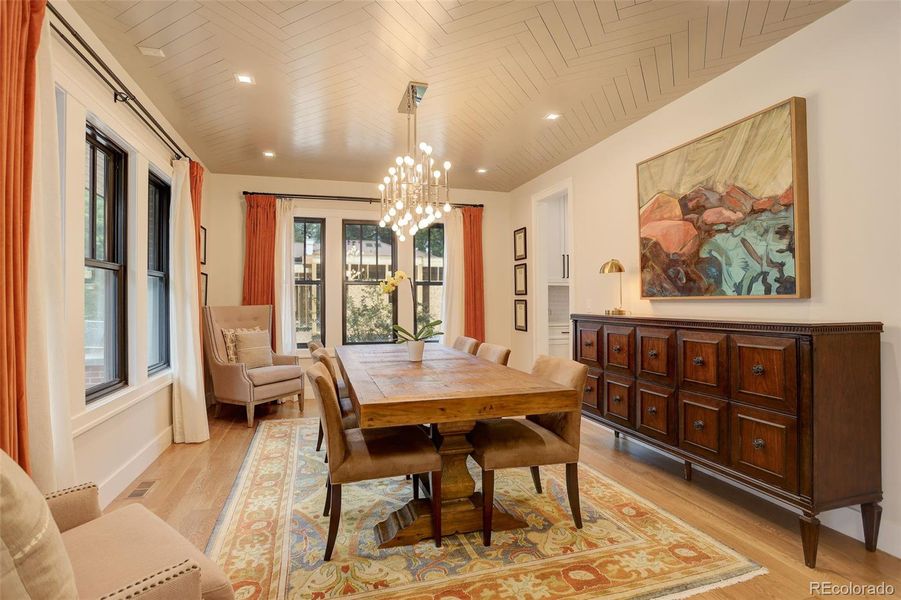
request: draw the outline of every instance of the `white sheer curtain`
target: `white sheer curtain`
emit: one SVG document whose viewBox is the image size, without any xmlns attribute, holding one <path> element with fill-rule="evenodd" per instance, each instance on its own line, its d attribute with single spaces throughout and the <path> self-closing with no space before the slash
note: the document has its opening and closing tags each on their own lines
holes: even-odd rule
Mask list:
<svg viewBox="0 0 901 600">
<path fill-rule="evenodd" d="M 170 304 L 171 360 L 173 377 L 172 398 L 173 437 L 176 443 L 189 442 L 202 442 L 209 439 L 209 430 L 204 393 L 199 315 L 200 311 L 195 233 L 189 174 L 189 159 L 173 161 L 173 180 L 170 211 Z"/>
<path fill-rule="evenodd" d="M 276 210 L 276 230 L 274 267 L 275 271 L 275 308 L 275 331 L 276 351 L 281 354 L 293 355 L 296 351 L 295 330 L 294 262 L 294 201 L 287 199 L 278 199 Z"/>
<path fill-rule="evenodd" d="M 29 446 L 33 478 L 41 491 L 48 492 L 75 484 L 75 468 L 67 383 L 66 343 L 60 338 L 66 330 L 63 273 L 62 203 L 60 193 L 59 149 L 56 98 L 51 67 L 50 21 L 45 18 L 37 55 L 37 77 L 34 134 L 34 159 L 30 223 L 27 302 L 26 390 L 28 403 Z"/>
<path fill-rule="evenodd" d="M 445 345 L 451 346 L 458 337 L 464 334 L 464 287 L 465 283 L 464 274 L 463 221 L 462 212 L 455 208 L 446 217 L 444 224 L 445 241 L 444 248 L 444 289 L 441 318 L 443 322 L 441 327 L 444 334 L 442 340 Z"/>
</svg>

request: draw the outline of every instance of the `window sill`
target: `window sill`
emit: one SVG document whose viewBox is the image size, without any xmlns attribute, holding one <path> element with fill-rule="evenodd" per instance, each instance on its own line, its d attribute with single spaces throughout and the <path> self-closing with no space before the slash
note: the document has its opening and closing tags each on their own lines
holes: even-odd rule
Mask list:
<svg viewBox="0 0 901 600">
<path fill-rule="evenodd" d="M 134 406 L 170 385 L 173 380 L 171 368 L 167 368 L 151 376 L 144 382 L 137 386 L 127 386 L 108 395 L 96 400 L 85 406 L 83 411 L 72 416 L 72 422 L 73 438 L 76 438 L 97 426 Z"/>
</svg>

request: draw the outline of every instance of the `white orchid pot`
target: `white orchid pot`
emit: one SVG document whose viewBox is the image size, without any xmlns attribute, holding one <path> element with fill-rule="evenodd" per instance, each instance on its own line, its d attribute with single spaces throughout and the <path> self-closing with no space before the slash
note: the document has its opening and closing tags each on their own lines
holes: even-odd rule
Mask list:
<svg viewBox="0 0 901 600">
<path fill-rule="evenodd" d="M 417 341 L 407 341 L 405 344 L 407 348 L 409 361 L 414 362 L 420 362 L 423 360 L 423 356 L 425 344 L 425 340 L 419 340 Z"/>
</svg>

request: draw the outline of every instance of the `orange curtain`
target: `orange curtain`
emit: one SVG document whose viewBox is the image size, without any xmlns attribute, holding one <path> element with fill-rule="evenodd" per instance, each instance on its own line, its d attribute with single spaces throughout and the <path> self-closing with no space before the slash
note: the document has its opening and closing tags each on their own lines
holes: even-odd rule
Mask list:
<svg viewBox="0 0 901 600">
<path fill-rule="evenodd" d="M 464 273 L 465 282 L 464 291 L 464 335 L 485 342 L 484 293 L 482 234 L 483 211 L 482 207 L 463 207 Z"/>
<path fill-rule="evenodd" d="M 0 297 L 0 401 L 0 447 L 29 472 L 26 397 L 26 304 L 28 249 L 32 177 L 34 119 L 36 80 L 36 56 L 46 4 L 45 0 L 0 2 L 0 193 L 2 197 L 0 204 Z"/>
<path fill-rule="evenodd" d="M 276 197 L 269 195 L 247 195 L 245 198 L 247 206 L 245 241 L 245 255 L 242 305 L 274 305 L 274 268 L 276 225 Z M 273 321 L 270 331 L 274 333 L 274 310 Z M 274 334 L 272 340 L 273 350 L 275 347 Z"/>
<path fill-rule="evenodd" d="M 202 291 L 200 283 L 201 277 L 201 227 L 202 190 L 204 174 L 204 169 L 201 164 L 191 160 L 189 173 L 190 181 L 190 188 L 194 220 L 196 251 L 198 270 L 198 293 L 201 294 L 200 299 L 200 305 L 203 305 Z"/>
</svg>

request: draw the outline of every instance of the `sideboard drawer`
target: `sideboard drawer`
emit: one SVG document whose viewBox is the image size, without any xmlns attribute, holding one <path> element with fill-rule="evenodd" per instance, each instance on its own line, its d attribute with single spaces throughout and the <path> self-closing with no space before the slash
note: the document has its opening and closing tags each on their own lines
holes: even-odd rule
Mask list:
<svg viewBox="0 0 901 600">
<path fill-rule="evenodd" d="M 658 382 L 662 384 L 671 385 L 675 384 L 675 366 L 676 362 L 675 337 L 675 329 L 640 327 L 637 330 L 637 376 L 642 379 Z"/>
<path fill-rule="evenodd" d="M 577 360 L 593 366 L 600 366 L 598 345 L 599 331 L 599 327 L 583 326 L 580 324 L 578 328 L 578 353 Z"/>
<path fill-rule="evenodd" d="M 634 395 L 635 381 L 628 378 L 606 375 L 604 382 L 604 396 L 602 400 L 602 416 L 612 422 L 632 428 L 635 428 L 634 409 L 635 404 Z"/>
<path fill-rule="evenodd" d="M 679 330 L 677 335 L 678 345 L 678 376 L 680 388 L 723 396 L 727 395 L 729 380 L 727 334 Z"/>
<path fill-rule="evenodd" d="M 635 327 L 608 326 L 603 327 L 605 354 L 604 369 L 632 374 L 634 370 Z"/>
<path fill-rule="evenodd" d="M 677 437 L 677 406 L 675 392 L 672 388 L 646 383 L 638 382 L 636 397 L 636 423 L 638 431 L 669 444 L 675 444 Z"/>
<path fill-rule="evenodd" d="M 798 492 L 798 435 L 796 418 L 751 407 L 732 405 L 731 410 L 732 429 L 731 434 L 732 464 L 734 468 L 758 479 L 775 485 L 791 492 Z"/>
<path fill-rule="evenodd" d="M 589 372 L 583 392 L 582 400 L 583 406 L 583 410 L 588 410 L 595 414 L 600 414 L 599 395 L 601 391 L 601 383 L 599 379 L 599 375 Z"/>
<path fill-rule="evenodd" d="M 719 399 L 686 392 L 679 392 L 679 446 L 684 450 L 717 462 L 725 463 L 728 459 L 728 402 Z"/>
<path fill-rule="evenodd" d="M 731 339 L 732 357 L 732 387 L 733 397 L 737 400 L 797 415 L 797 365 L 796 342 L 794 338 L 734 335 Z"/>
</svg>

